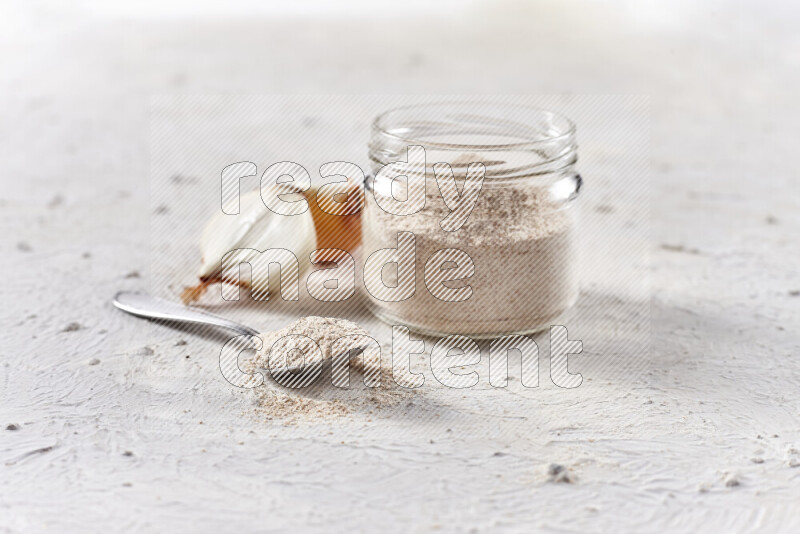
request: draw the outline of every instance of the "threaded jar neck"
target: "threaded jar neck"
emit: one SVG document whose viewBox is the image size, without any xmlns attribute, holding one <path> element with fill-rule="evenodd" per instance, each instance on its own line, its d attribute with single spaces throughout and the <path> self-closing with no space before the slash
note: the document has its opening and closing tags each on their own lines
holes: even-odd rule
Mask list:
<svg viewBox="0 0 800 534">
<path fill-rule="evenodd" d="M 555 112 L 520 105 L 472 103 L 440 103 L 397 108 L 383 113 L 373 120 L 369 154 L 373 167 L 377 168 L 392 162 L 406 159 L 408 146 L 415 145 L 424 146 L 426 153 L 426 172 L 437 162 L 449 163 L 456 174 L 464 173 L 469 163 L 480 162 L 485 164 L 487 181 L 503 181 L 568 171 L 577 161 L 577 148 L 574 125 L 569 119 Z"/>
</svg>

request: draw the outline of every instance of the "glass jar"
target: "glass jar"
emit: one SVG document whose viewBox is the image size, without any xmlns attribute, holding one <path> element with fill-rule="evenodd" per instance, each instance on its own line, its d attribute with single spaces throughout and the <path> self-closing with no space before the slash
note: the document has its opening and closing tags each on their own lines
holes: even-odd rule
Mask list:
<svg viewBox="0 0 800 534">
<path fill-rule="evenodd" d="M 405 325 L 417 332 L 432 335 L 460 334 L 478 338 L 513 333 L 531 333 L 547 328 L 577 301 L 578 291 L 575 264 L 575 206 L 582 181 L 575 169 L 577 154 L 574 123 L 559 114 L 525 106 L 465 103 L 410 106 L 385 112 L 374 119 L 369 147 L 372 175 L 367 181 L 362 226 L 362 245 L 366 261 L 364 274 L 370 310 L 379 318 L 393 325 Z M 459 212 L 458 202 L 470 203 L 468 191 L 474 192 L 480 187 L 467 220 L 456 229 L 453 219 Z M 375 265 L 374 258 L 399 259 L 380 251 L 405 247 L 404 260 Z M 408 286 L 413 278 L 413 290 L 398 292 L 398 285 Z M 413 269 L 406 261 L 412 241 Z M 424 147 L 424 159 L 420 162 L 418 147 Z M 441 193 L 450 183 L 449 199 Z M 467 189 L 466 171 L 473 173 Z M 412 203 L 424 197 L 424 206 Z"/>
</svg>

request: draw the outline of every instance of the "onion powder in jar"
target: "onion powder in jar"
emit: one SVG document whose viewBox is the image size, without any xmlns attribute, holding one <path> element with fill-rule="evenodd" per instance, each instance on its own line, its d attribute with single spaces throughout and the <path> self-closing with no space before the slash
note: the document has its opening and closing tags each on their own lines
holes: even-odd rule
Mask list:
<svg viewBox="0 0 800 534">
<path fill-rule="evenodd" d="M 369 151 L 373 176 L 367 181 L 362 224 L 362 247 L 366 260 L 364 274 L 370 311 L 387 323 L 407 326 L 416 332 L 432 335 L 462 334 L 480 338 L 513 333 L 531 333 L 547 328 L 577 301 L 578 289 L 575 266 L 576 232 L 575 206 L 582 181 L 575 169 L 577 153 L 574 123 L 559 114 L 530 107 L 510 105 L 453 103 L 405 107 L 386 112 L 374 119 Z"/>
</svg>

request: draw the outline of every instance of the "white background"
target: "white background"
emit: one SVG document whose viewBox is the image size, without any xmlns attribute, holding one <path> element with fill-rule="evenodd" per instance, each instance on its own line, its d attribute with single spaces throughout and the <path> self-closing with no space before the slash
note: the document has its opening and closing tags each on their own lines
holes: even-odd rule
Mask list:
<svg viewBox="0 0 800 534">
<path fill-rule="evenodd" d="M 798 245 L 798 172 L 792 164 L 797 147 L 800 38 L 795 30 L 798 8 L 787 3 L 515 2 L 457 3 L 326 3 L 4 2 L 0 19 L 0 150 L 3 300 L 0 381 L 0 528 L 11 532 L 136 530 L 285 531 L 302 524 L 309 531 L 687 531 L 796 531 L 800 523 L 800 468 L 794 467 L 800 447 Z M 641 355 L 648 368 L 634 383 L 588 383 L 570 394 L 544 387 L 518 404 L 486 389 L 418 403 L 418 411 L 373 415 L 357 412 L 341 419 L 287 425 L 253 419 L 246 394 L 231 389 L 219 376 L 210 342 L 113 311 L 108 301 L 118 288 L 147 288 L 150 261 L 149 106 L 151 94 L 391 93 L 649 94 L 652 131 L 651 348 Z M 574 484 L 549 483 L 546 470 L 552 462 L 568 466 L 578 479 Z M 73 321 L 82 329 L 62 332 Z"/>
</svg>

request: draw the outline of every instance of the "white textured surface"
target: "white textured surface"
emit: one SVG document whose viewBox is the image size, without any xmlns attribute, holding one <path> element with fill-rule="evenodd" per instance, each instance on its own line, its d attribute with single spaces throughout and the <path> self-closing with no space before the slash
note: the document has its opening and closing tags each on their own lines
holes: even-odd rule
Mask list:
<svg viewBox="0 0 800 534">
<path fill-rule="evenodd" d="M 284 531 L 303 523 L 307 530 L 488 531 L 797 531 L 800 525 L 800 467 L 792 468 L 792 449 L 800 449 L 800 335 L 800 279 L 798 172 L 790 163 L 797 146 L 799 57 L 791 7 L 698 8 L 680 4 L 658 9 L 648 3 L 586 4 L 567 13 L 551 5 L 474 7 L 447 20 L 333 18 L 325 22 L 240 17 L 234 20 L 153 18 L 139 12 L 133 21 L 81 15 L 79 8 L 18 3 L 3 6 L 0 144 L 3 297 L 0 426 L 0 528 L 11 532 L 141 530 Z M 107 302 L 118 288 L 147 288 L 150 260 L 147 110 L 151 93 L 332 92 L 457 92 L 466 90 L 493 93 L 638 93 L 651 95 L 653 186 L 651 350 L 643 355 L 649 369 L 633 383 L 587 383 L 572 392 L 543 388 L 535 392 L 536 412 L 485 388 L 420 400 L 418 412 L 373 417 L 359 412 L 340 420 L 288 426 L 258 422 L 246 413 L 249 399 L 220 380 L 213 343 L 119 314 Z M 546 468 L 551 461 L 570 466 L 579 479 L 575 484 L 547 483 Z M 60 332 L 73 321 L 84 326 L 75 332 Z M 729 475 L 738 476 L 739 486 L 724 485 Z"/>
</svg>

